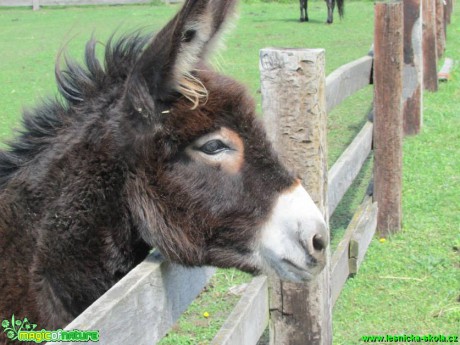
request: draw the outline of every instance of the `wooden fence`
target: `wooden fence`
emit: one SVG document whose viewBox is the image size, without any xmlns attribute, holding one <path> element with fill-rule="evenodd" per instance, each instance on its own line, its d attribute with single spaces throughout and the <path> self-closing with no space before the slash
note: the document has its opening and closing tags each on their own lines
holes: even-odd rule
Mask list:
<svg viewBox="0 0 460 345">
<path fill-rule="evenodd" d="M 437 42 L 445 38 L 445 26 L 450 20 L 452 5 L 450 0 L 443 7 L 442 22 L 436 22 L 431 1 L 421 0 L 380 2 L 375 5 L 375 26 L 374 53 L 342 66 L 325 78 L 324 71 L 325 55 L 323 49 L 261 49 L 260 64 L 264 119 L 267 131 L 282 159 L 300 174 L 306 188 L 327 219 L 333 212 L 359 172 L 368 155 L 374 150 L 374 194 L 366 196 L 354 215 L 323 273 L 314 283 L 304 285 L 285 283 L 262 276 L 254 278 L 214 339 L 211 344 L 228 345 L 256 344 L 266 327 L 270 325 L 270 343 L 275 344 L 332 344 L 331 311 L 348 277 L 357 273 L 376 229 L 382 237 L 399 229 L 401 217 L 401 161 L 403 133 L 414 134 L 419 132 L 422 122 L 423 82 L 428 80 L 427 90 L 433 90 L 432 83 L 437 82 L 436 68 L 425 68 L 422 76 L 422 66 L 435 65 L 446 43 L 434 55 L 421 47 L 439 47 Z M 168 262 L 160 263 L 153 253 L 65 328 L 100 330 L 100 344 L 154 344 L 161 339 L 202 289 L 214 272 L 214 267 L 188 269 Z M 348 97 L 370 84 L 374 84 L 374 123 L 368 121 L 330 170 L 327 171 L 326 114 Z M 432 30 L 441 24 L 442 30 Z"/>
<path fill-rule="evenodd" d="M 39 10 L 41 6 L 69 6 L 92 5 L 113 5 L 136 4 L 147 4 L 152 2 L 152 0 L 0 0 L 0 6 L 11 7 L 30 7 L 34 10 Z M 180 3 L 185 0 L 160 0 L 163 2 L 168 3 Z"/>
</svg>

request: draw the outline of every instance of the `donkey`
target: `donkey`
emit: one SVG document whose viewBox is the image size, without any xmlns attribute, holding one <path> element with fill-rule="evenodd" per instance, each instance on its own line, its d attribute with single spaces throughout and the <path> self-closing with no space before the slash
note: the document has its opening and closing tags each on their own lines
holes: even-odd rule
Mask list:
<svg viewBox="0 0 460 345">
<path fill-rule="evenodd" d="M 328 11 L 327 23 L 332 25 L 333 21 L 333 13 L 335 6 L 336 1 L 340 17 L 343 17 L 344 11 L 344 0 L 325 0 L 327 5 Z M 308 0 L 300 0 L 300 21 L 302 22 L 306 21 L 308 22 L 309 21 L 308 12 Z"/>
<path fill-rule="evenodd" d="M 286 281 L 303 282 L 312 279 L 325 266 L 325 249 L 328 244 L 328 231 L 322 215 L 298 179 L 281 164 L 255 114 L 255 104 L 244 86 L 210 68 L 206 59 L 234 12 L 236 0 L 190 0 L 158 34 L 152 37 L 137 32 L 107 41 L 103 63 L 96 56 L 96 41 L 92 38 L 86 45 L 84 67 L 66 58 L 65 68 L 56 67 L 56 78 L 61 99 L 47 101 L 33 111 L 24 111 L 23 129 L 7 150 L 0 152 L 0 320 L 26 317 L 49 331 L 64 327 L 147 256 L 151 248 L 157 248 L 166 259 L 187 266 L 212 265 L 225 268 L 232 267 L 254 274 L 275 274 Z M 3 333 L 0 343 L 7 342 Z"/>
</svg>

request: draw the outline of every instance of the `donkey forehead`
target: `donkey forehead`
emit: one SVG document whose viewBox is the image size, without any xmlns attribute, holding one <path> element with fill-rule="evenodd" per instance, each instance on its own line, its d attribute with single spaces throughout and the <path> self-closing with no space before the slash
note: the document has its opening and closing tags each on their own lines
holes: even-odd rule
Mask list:
<svg viewBox="0 0 460 345">
<path fill-rule="evenodd" d="M 182 98 L 173 104 L 169 113 L 166 114 L 166 123 L 170 131 L 183 140 L 194 140 L 199 136 L 218 130 L 223 127 L 230 128 L 242 135 L 243 130 L 251 132 L 251 125 L 255 120 L 255 107 L 254 100 L 249 95 L 245 87 L 235 80 L 211 71 L 200 71 L 198 76 L 208 93 L 207 99 L 200 104 L 196 109 L 192 109 L 190 102 L 186 99 Z"/>
</svg>

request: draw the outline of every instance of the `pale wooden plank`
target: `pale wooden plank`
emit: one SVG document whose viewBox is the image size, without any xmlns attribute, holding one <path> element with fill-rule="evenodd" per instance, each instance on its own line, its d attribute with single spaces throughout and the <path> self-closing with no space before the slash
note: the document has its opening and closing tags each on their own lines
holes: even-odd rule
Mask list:
<svg viewBox="0 0 460 345">
<path fill-rule="evenodd" d="M 373 59 L 371 56 L 365 56 L 361 58 L 344 65 L 340 67 L 326 77 L 326 108 L 328 113 L 345 99 L 366 86 L 370 84 Z"/>
<path fill-rule="evenodd" d="M 364 208 L 363 210 L 356 228 L 350 241 L 350 274 L 355 274 L 358 272 L 359 268 L 364 259 L 367 250 L 376 231 L 377 223 L 378 206 L 376 202 L 372 202 L 371 197 L 367 197 L 366 201 L 363 204 Z"/>
<path fill-rule="evenodd" d="M 161 263 L 150 255 L 146 260 L 136 267 L 65 328 L 67 330 L 100 330 L 100 345 L 124 344 L 149 345 L 154 344 L 162 338 L 191 302 L 195 299 L 214 272 L 215 268 L 186 268 L 179 265 L 166 262 Z M 76 342 L 66 344 L 80 344 Z M 58 345 L 59 343 L 48 343 Z"/>
<path fill-rule="evenodd" d="M 349 237 L 346 232 L 343 238 L 337 247 L 331 259 L 331 286 L 332 306 L 334 306 L 348 278 L 349 274 L 349 247 L 350 235 Z"/>
<path fill-rule="evenodd" d="M 1 0 L 0 2 L 0 6 L 6 6 L 4 7 L 11 6 L 29 6 L 29 7 L 33 5 L 33 0 Z"/>
<path fill-rule="evenodd" d="M 212 341 L 210 345 L 255 345 L 258 341 L 265 329 L 268 323 L 268 298 L 267 279 L 264 275 L 253 279 L 249 285 L 238 303 L 229 316 L 226 321 Z"/>
<path fill-rule="evenodd" d="M 66 6 L 89 5 L 108 5 L 129 4 L 133 4 L 150 3 L 151 0 L 40 0 L 40 6 Z M 0 0 L 0 6 L 35 6 L 35 3 L 39 1 L 36 0 Z"/>
<path fill-rule="evenodd" d="M 363 215 L 369 204 L 372 204 L 372 198 L 367 196 L 362 203 L 357 209 L 348 225 L 346 230 L 332 257 L 331 267 L 332 287 L 331 285 L 333 305 L 334 305 L 341 292 L 342 289 L 350 273 L 349 262 L 349 258 L 350 242 L 361 221 Z"/>
<path fill-rule="evenodd" d="M 375 233 L 377 218 L 377 204 L 372 202 L 372 196 L 366 196 L 361 204 L 357 209 L 333 255 L 331 261 L 331 285 L 333 306 L 335 304 L 349 275 L 357 273 L 357 267 L 361 264 L 370 242 Z"/>
<path fill-rule="evenodd" d="M 438 74 L 438 80 L 441 81 L 446 81 L 450 79 L 450 74 L 454 64 L 453 59 L 449 58 L 445 58 L 443 65 L 441 69 Z"/>
<path fill-rule="evenodd" d="M 88 5 L 113 5 L 130 4 L 147 3 L 151 2 L 148 0 L 40 0 L 41 6 L 65 6 Z"/>
<path fill-rule="evenodd" d="M 329 215 L 332 215 L 340 201 L 358 174 L 370 152 L 372 147 L 373 125 L 371 122 L 367 122 L 352 142 L 342 154 L 330 170 L 328 174 L 328 197 Z"/>
</svg>

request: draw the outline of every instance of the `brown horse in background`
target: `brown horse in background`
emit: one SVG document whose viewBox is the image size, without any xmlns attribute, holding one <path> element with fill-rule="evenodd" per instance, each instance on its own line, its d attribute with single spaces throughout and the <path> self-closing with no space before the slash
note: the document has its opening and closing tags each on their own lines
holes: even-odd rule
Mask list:
<svg viewBox="0 0 460 345">
<path fill-rule="evenodd" d="M 325 0 L 327 5 L 328 11 L 327 23 L 332 25 L 333 21 L 333 14 L 336 2 L 337 2 L 337 5 L 340 17 L 343 17 L 344 13 L 344 0 Z M 308 0 L 300 0 L 300 22 L 309 21 L 308 12 Z"/>
</svg>

